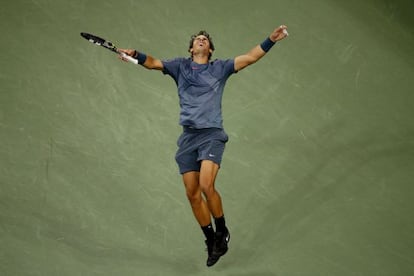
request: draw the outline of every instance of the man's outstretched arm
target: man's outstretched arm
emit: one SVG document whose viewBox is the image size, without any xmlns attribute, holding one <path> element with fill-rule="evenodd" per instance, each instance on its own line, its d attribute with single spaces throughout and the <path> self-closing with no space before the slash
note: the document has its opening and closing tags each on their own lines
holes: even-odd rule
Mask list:
<svg viewBox="0 0 414 276">
<path fill-rule="evenodd" d="M 235 62 L 235 71 L 239 71 L 248 66 L 256 62 L 264 56 L 277 41 L 284 39 L 287 35 L 287 27 L 284 25 L 279 26 L 281 27 L 276 28 L 264 42 L 259 45 L 255 46 L 255 47 L 245 54 L 235 57 L 234 64 Z"/>
</svg>

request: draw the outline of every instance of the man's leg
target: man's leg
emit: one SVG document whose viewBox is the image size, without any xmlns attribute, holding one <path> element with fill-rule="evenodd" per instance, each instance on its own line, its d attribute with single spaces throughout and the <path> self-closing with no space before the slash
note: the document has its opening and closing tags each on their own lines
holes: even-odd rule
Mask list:
<svg viewBox="0 0 414 276">
<path fill-rule="evenodd" d="M 193 213 L 196 219 L 201 227 L 209 225 L 211 223 L 211 219 L 210 212 L 207 206 L 206 202 L 203 198 L 201 193 L 201 189 L 199 183 L 199 177 L 200 173 L 195 171 L 191 171 L 183 174 L 183 180 L 186 190 L 186 194 L 189 201 L 191 205 Z"/>
<path fill-rule="evenodd" d="M 214 246 L 215 236 L 214 230 L 211 223 L 211 215 L 206 202 L 202 196 L 201 189 L 199 183 L 199 178 L 200 172 L 191 171 L 183 174 L 183 181 L 186 189 L 186 193 L 189 201 L 192 208 L 193 213 L 201 228 L 206 238 L 205 242 L 207 246 L 208 256 L 207 265 L 210 266 L 212 255 L 213 257 L 213 250 Z"/>
<path fill-rule="evenodd" d="M 228 230 L 225 225 L 225 223 L 221 198 L 219 194 L 215 188 L 215 180 L 219 169 L 219 165 L 210 160 L 203 160 L 201 164 L 199 179 L 199 184 L 202 192 L 206 198 L 208 207 L 213 216 L 215 220 L 216 227 L 215 240 L 212 253 L 209 257 L 207 261 L 207 266 L 211 266 L 215 264 L 219 259 L 222 256 L 227 252 L 228 248 L 228 243 L 230 239 L 230 234 Z"/>
<path fill-rule="evenodd" d="M 212 161 L 208 160 L 202 160 L 199 178 L 200 188 L 203 194 L 205 195 L 208 207 L 208 208 L 215 219 L 223 216 L 223 210 L 221 198 L 219 194 L 215 188 L 215 180 L 219 169 L 219 165 L 218 165 Z"/>
</svg>

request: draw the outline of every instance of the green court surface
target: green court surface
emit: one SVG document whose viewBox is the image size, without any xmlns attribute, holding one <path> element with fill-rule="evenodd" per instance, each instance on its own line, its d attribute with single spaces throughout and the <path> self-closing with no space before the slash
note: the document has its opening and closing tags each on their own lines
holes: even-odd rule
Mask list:
<svg viewBox="0 0 414 276">
<path fill-rule="evenodd" d="M 0 275 L 89 275 L 190 276 L 213 275 L 244 276 L 287 276 L 414 275 L 414 38 L 413 1 L 304 0 L 214 1 L 157 0 L 149 1 L 16 0 L 3 2 L 0 9 L 0 239 Z M 90 32 L 107 38 L 124 48 L 135 48 L 162 59 L 187 56 L 189 36 L 203 28 L 212 34 L 216 48 L 213 58 L 230 58 L 246 52 L 261 42 L 280 24 L 288 25 L 290 36 L 279 43 L 258 63 L 232 76 L 227 83 L 223 103 L 225 129 L 230 138 L 216 185 L 222 196 L 226 219 L 232 235 L 229 252 L 213 267 L 207 269 L 203 235 L 191 212 L 174 158 L 177 138 L 181 131 L 178 122 L 179 105 L 174 81 L 161 73 L 120 61 L 114 54 L 81 38 L 79 32 Z"/>
</svg>

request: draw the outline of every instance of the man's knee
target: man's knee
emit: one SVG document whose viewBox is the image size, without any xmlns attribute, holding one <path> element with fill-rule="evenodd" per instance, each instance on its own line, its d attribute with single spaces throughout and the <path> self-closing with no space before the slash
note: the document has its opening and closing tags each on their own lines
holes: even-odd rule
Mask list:
<svg viewBox="0 0 414 276">
<path fill-rule="evenodd" d="M 217 193 L 215 189 L 214 184 L 213 182 L 208 182 L 210 183 L 205 183 L 205 184 L 201 186 L 202 191 L 205 196 L 207 200 L 212 197 L 216 195 L 216 193 Z"/>
<path fill-rule="evenodd" d="M 192 205 L 196 205 L 201 204 L 202 198 L 201 192 L 197 190 L 198 191 L 186 191 L 186 195 L 189 201 Z"/>
</svg>

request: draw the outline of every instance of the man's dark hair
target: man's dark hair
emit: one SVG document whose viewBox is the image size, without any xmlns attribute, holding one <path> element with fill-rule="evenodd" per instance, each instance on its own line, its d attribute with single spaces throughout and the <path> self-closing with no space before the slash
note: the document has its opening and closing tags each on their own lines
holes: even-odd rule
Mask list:
<svg viewBox="0 0 414 276">
<path fill-rule="evenodd" d="M 212 37 L 204 30 L 202 30 L 197 33 L 199 34 L 196 34 L 192 35 L 189 42 L 189 46 L 188 50 L 191 54 L 192 57 L 192 53 L 189 51 L 193 48 L 193 44 L 196 37 L 200 35 L 204 35 L 209 40 L 210 48 L 213 52 L 215 49 L 212 39 Z M 212 54 L 210 51 L 208 59 L 210 60 Z"/>
</svg>

